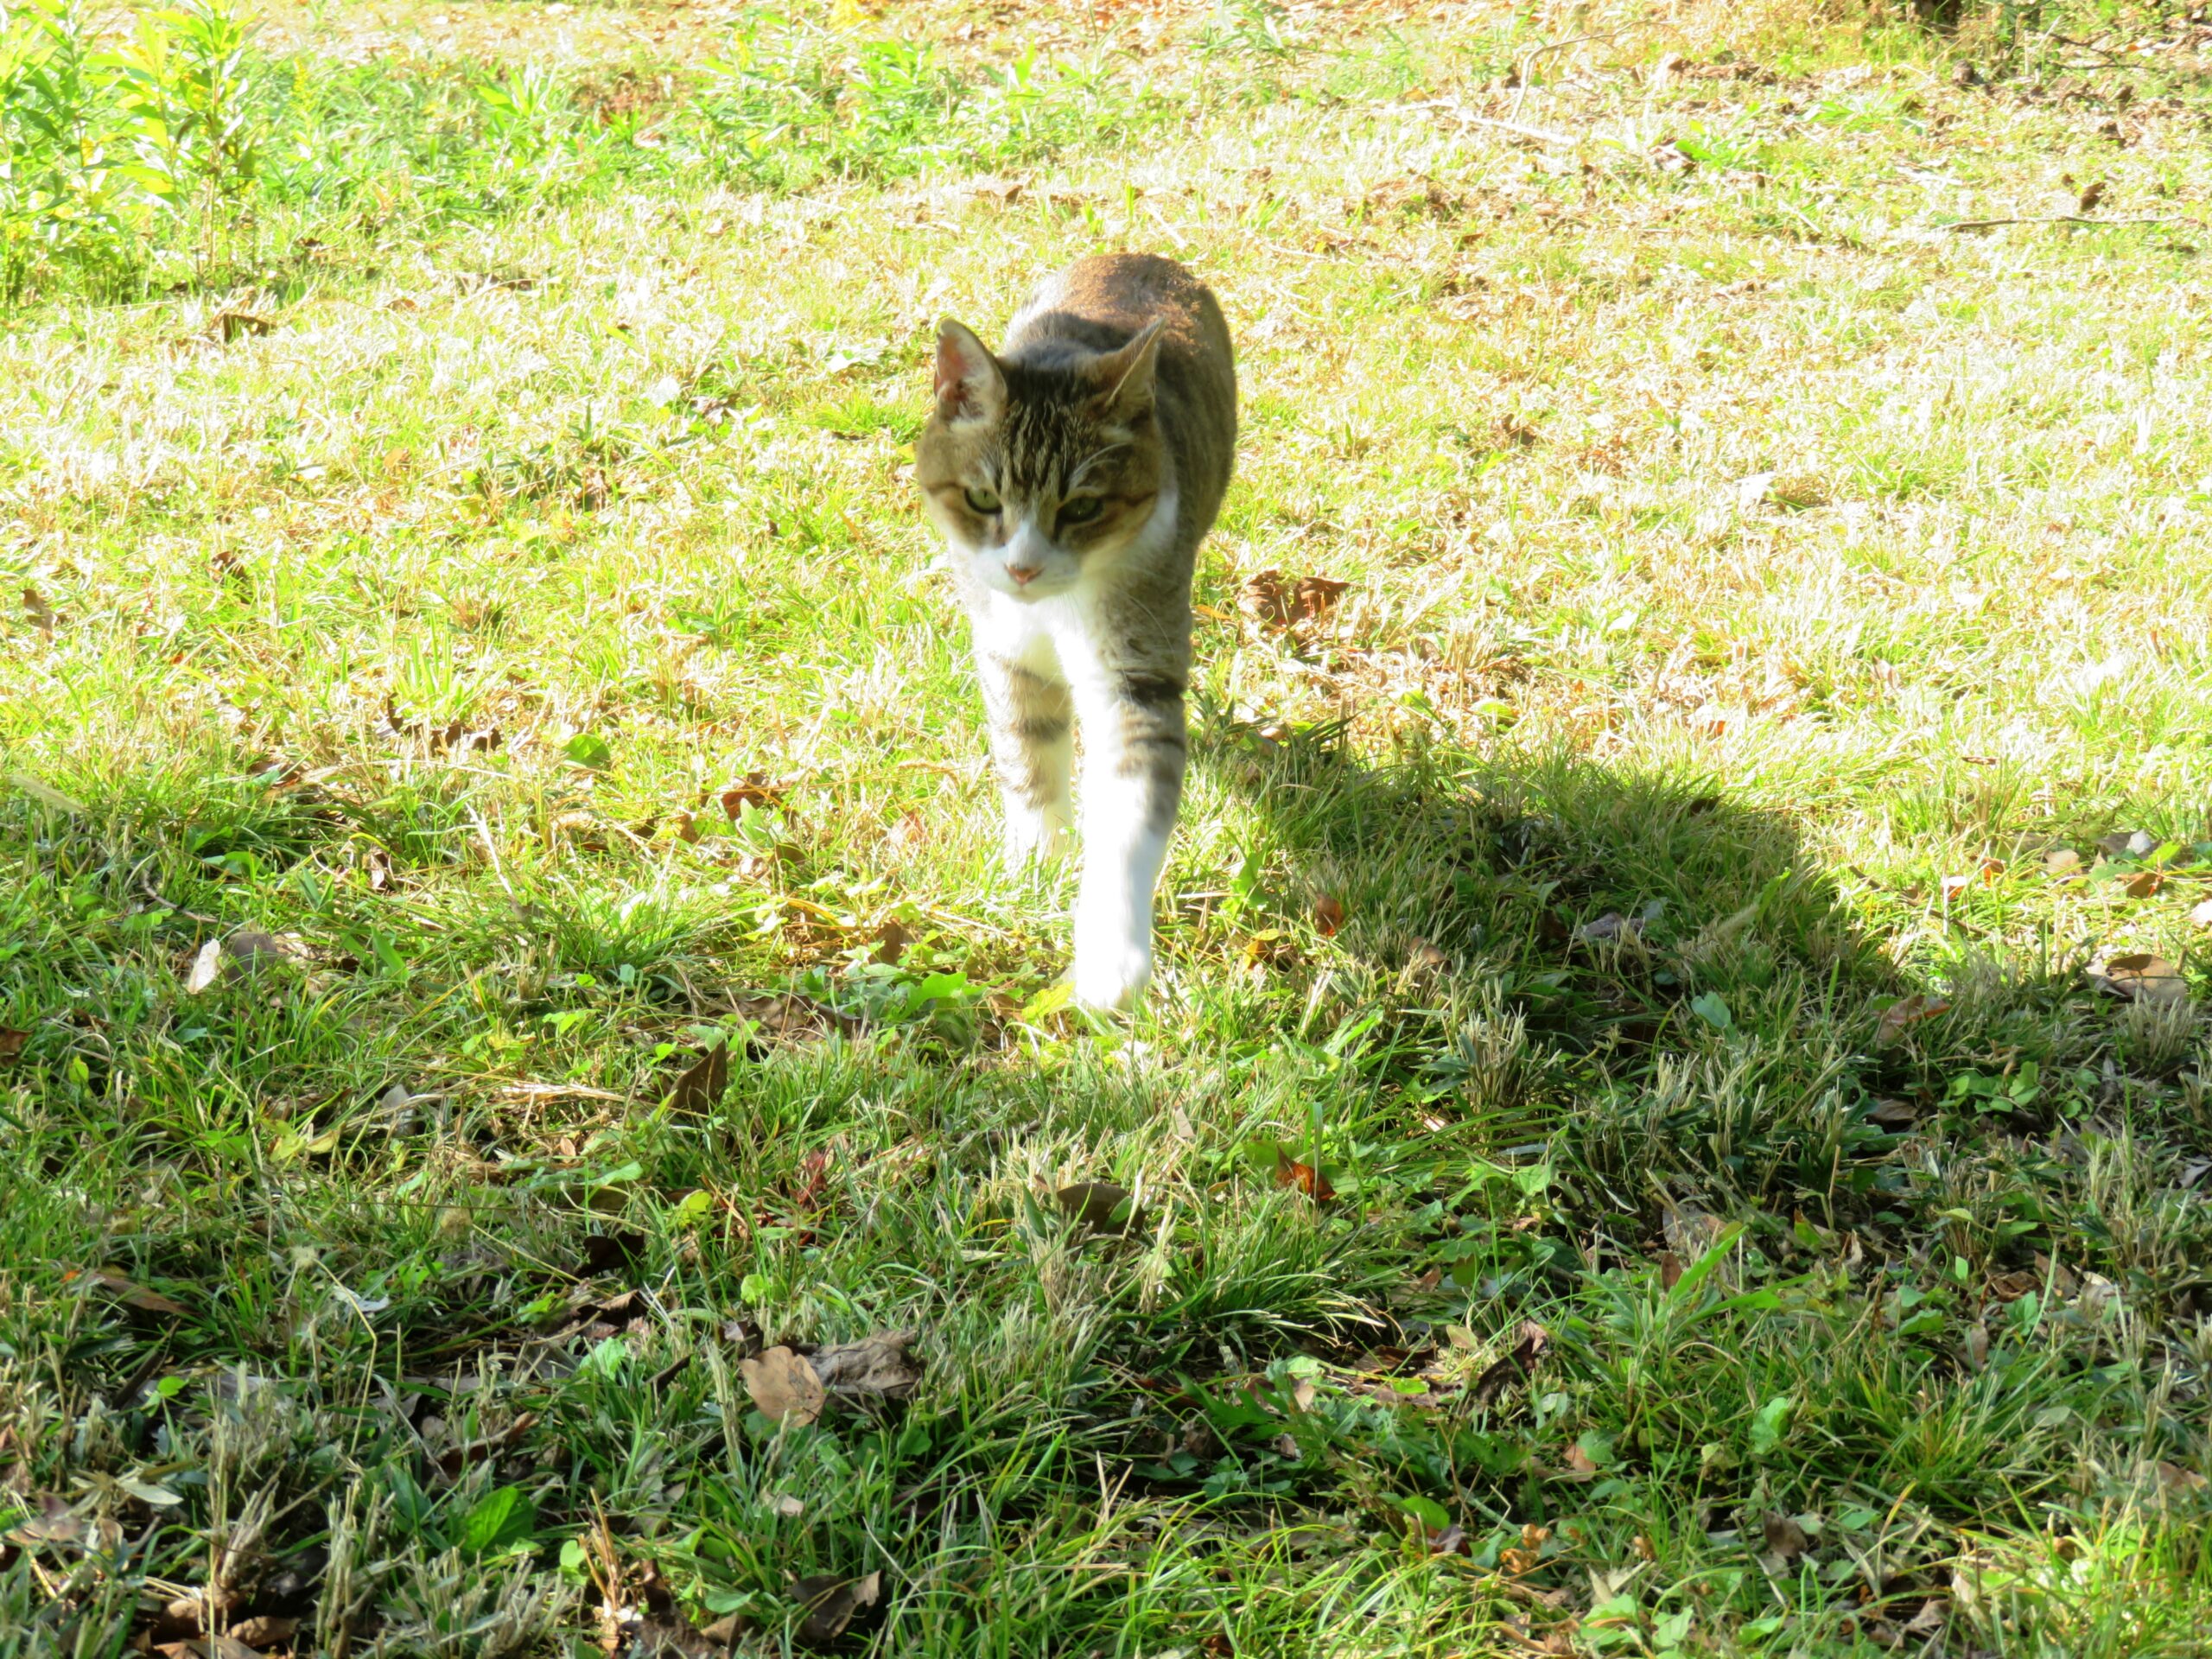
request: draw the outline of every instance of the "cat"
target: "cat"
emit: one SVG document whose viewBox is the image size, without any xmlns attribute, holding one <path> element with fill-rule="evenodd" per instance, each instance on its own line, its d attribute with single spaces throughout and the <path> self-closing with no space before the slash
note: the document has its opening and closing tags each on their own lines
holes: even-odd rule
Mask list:
<svg viewBox="0 0 2212 1659">
<path fill-rule="evenodd" d="M 994 760 L 1005 802 L 1005 854 L 1014 866 L 1058 849 L 1070 832 L 1074 720 L 1084 734 L 1083 867 L 1074 912 L 1073 993 L 1079 1004 L 1104 1010 L 1132 1007 L 1151 976 L 1154 894 L 1179 804 L 1186 758 L 1185 696 L 1190 664 L 1191 589 L 1197 548 L 1213 524 L 1230 479 L 1236 429 L 1236 385 L 1229 327 L 1211 292 L 1175 261 L 1144 254 L 1086 257 L 1041 283 L 1015 316 L 996 356 L 968 327 L 948 319 L 936 336 L 934 406 L 918 442 L 916 475 L 928 514 L 944 537 L 972 632 Z"/>
</svg>

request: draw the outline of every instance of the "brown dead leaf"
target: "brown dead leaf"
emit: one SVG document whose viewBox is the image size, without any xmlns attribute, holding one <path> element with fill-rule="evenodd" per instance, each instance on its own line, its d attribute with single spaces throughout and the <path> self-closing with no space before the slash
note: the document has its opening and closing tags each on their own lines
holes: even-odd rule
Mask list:
<svg viewBox="0 0 2212 1659">
<path fill-rule="evenodd" d="M 1549 1344 L 1550 1338 L 1545 1328 L 1531 1320 L 1523 1320 L 1519 1326 L 1514 1348 L 1484 1370 L 1471 1390 L 1478 1403 L 1490 1404 L 1512 1382 L 1532 1376 L 1538 1360 Z"/>
<path fill-rule="evenodd" d="M 1973 885 L 1974 877 L 1964 874 L 1951 874 L 1940 877 L 1939 887 L 1942 899 L 1948 901 Z"/>
<path fill-rule="evenodd" d="M 1878 1098 L 1869 1115 L 1872 1122 L 1886 1128 L 1900 1130 L 1911 1127 L 1917 1120 L 1918 1115 L 1916 1109 L 1905 1101 L 1891 1098 Z"/>
<path fill-rule="evenodd" d="M 1055 1194 L 1055 1202 L 1064 1213 L 1092 1230 L 1125 1232 L 1139 1230 L 1140 1214 L 1128 1189 L 1111 1183 L 1077 1183 L 1062 1188 Z M 1123 1217 L 1117 1223 L 1115 1218 L 1117 1211 Z"/>
<path fill-rule="evenodd" d="M 2081 191 L 2077 199 L 2077 212 L 2088 214 L 2103 200 L 2107 193 L 2107 183 L 2101 179 L 2093 181 Z"/>
<path fill-rule="evenodd" d="M 2145 952 L 2113 957 L 2107 964 L 2103 978 L 2105 988 L 2126 1000 L 2149 1003 L 2176 1003 L 2188 1001 L 2188 988 L 2178 968 L 2165 958 Z"/>
<path fill-rule="evenodd" d="M 0 1027 L 0 1065 L 10 1065 L 19 1058 L 29 1041 L 29 1032 L 20 1028 Z"/>
<path fill-rule="evenodd" d="M 1923 993 L 1915 993 L 1900 998 L 1884 1009 L 1878 1022 L 1876 1038 L 1878 1044 L 1885 1046 L 1897 1041 L 1908 1029 L 1924 1021 L 1947 1014 L 1951 1007 L 1947 998 Z"/>
<path fill-rule="evenodd" d="M 1803 1554 L 1808 1546 L 1808 1535 L 1795 1519 L 1779 1511 L 1768 1511 L 1762 1519 L 1762 1535 L 1767 1554 L 1786 1563 Z"/>
<path fill-rule="evenodd" d="M 873 1606 L 880 1596 L 880 1573 L 871 1573 L 863 1578 L 849 1580 L 833 1574 L 812 1575 L 793 1580 L 790 1594 L 806 1614 L 793 1634 L 801 1645 L 823 1649 L 839 1639 L 858 1612 Z"/>
<path fill-rule="evenodd" d="M 756 1408 L 771 1420 L 803 1426 L 817 1421 L 827 1401 L 823 1381 L 806 1357 L 785 1346 L 777 1346 L 755 1357 L 740 1362 L 744 1384 Z"/>
<path fill-rule="evenodd" d="M 297 1630 L 301 1620 L 295 1618 L 275 1615 L 258 1615 L 233 1623 L 227 1632 L 229 1638 L 256 1648 L 267 1648 L 290 1642 Z"/>
<path fill-rule="evenodd" d="M 1285 1154 L 1279 1152 L 1274 1180 L 1279 1186 L 1294 1187 L 1318 1204 L 1331 1201 L 1335 1196 L 1335 1191 L 1319 1170 L 1310 1165 L 1292 1160 Z"/>
<path fill-rule="evenodd" d="M 885 923 L 876 932 L 872 960 L 879 964 L 892 965 L 897 963 L 912 938 L 909 932 L 899 921 L 892 920 Z"/>
<path fill-rule="evenodd" d="M 1671 1292 L 1681 1278 L 1685 1270 L 1683 1263 L 1675 1251 L 1669 1249 L 1662 1252 L 1659 1262 L 1662 1288 Z"/>
<path fill-rule="evenodd" d="M 810 1364 L 829 1395 L 847 1402 L 873 1400 L 902 1401 L 912 1395 L 923 1371 L 920 1361 L 908 1351 L 914 1335 L 913 1332 L 880 1332 L 856 1342 L 818 1349 L 810 1357 Z"/>
<path fill-rule="evenodd" d="M 57 616 L 38 589 L 27 584 L 22 590 L 22 606 L 35 626 L 44 632 L 53 633 Z"/>
<path fill-rule="evenodd" d="M 2171 1461 L 2160 1460 L 2156 1466 L 2156 1471 L 2161 1484 L 2179 1491 L 2191 1492 L 2204 1490 L 2209 1483 L 2206 1476 Z"/>
<path fill-rule="evenodd" d="M 176 1319 L 188 1319 L 190 1311 L 169 1297 L 141 1286 L 124 1276 L 101 1267 L 65 1273 L 63 1283 L 82 1282 L 86 1287 L 101 1290 L 136 1310 Z"/>
<path fill-rule="evenodd" d="M 209 336 L 228 343 L 247 335 L 265 335 L 272 332 L 276 325 L 270 318 L 242 310 L 226 309 L 218 314 L 212 321 L 207 331 Z"/>
<path fill-rule="evenodd" d="M 679 1075 L 667 1100 L 671 1111 L 677 1116 L 704 1116 L 718 1105 L 728 1084 L 728 1044 L 718 1042 L 693 1065 Z"/>
<path fill-rule="evenodd" d="M 2042 861 L 2044 870 L 2052 880 L 2063 882 L 2081 879 L 2083 874 L 2083 861 L 2080 855 L 2072 849 L 2062 848 L 2046 853 Z"/>
<path fill-rule="evenodd" d="M 1434 1554 L 1446 1555 L 1467 1553 L 1467 1539 L 1463 1526 L 1453 1522 L 1441 1530 L 1430 1535 L 1427 1541 L 1429 1552 Z"/>
<path fill-rule="evenodd" d="M 65 1498 L 53 1493 L 40 1496 L 35 1513 L 18 1523 L 8 1535 L 23 1541 L 40 1543 L 73 1544 L 85 1539 L 89 1527 L 85 1517 L 73 1511 Z"/>
<path fill-rule="evenodd" d="M 1316 895 L 1313 902 L 1313 918 L 1317 931 L 1324 938 L 1333 937 L 1344 925 L 1345 913 L 1342 902 L 1332 895 L 1325 893 Z"/>
<path fill-rule="evenodd" d="M 720 791 L 719 802 L 728 817 L 734 822 L 747 805 L 762 811 L 783 804 L 785 791 L 784 785 L 771 781 L 766 773 L 757 772 L 747 774 L 744 779 Z"/>
<path fill-rule="evenodd" d="M 2152 870 L 2140 873 L 2125 883 L 2123 890 L 2128 897 L 2139 899 L 2151 898 L 2156 895 L 2164 885 L 2165 878 L 2162 871 Z"/>
<path fill-rule="evenodd" d="M 1568 1446 L 1565 1459 L 1567 1471 L 1576 1479 L 1593 1479 L 1599 1472 L 1598 1466 L 1579 1443 Z"/>
<path fill-rule="evenodd" d="M 1925 1600 L 1913 1616 L 1901 1629 L 1908 1636 L 1932 1636 L 1943 1629 L 1948 1620 L 1949 1603 L 1942 1598 L 1931 1597 Z"/>
<path fill-rule="evenodd" d="M 1258 573 L 1248 579 L 1239 594 L 1239 609 L 1257 623 L 1279 629 L 1289 629 L 1325 620 L 1350 582 L 1317 575 L 1291 577 L 1274 569 Z"/>
</svg>

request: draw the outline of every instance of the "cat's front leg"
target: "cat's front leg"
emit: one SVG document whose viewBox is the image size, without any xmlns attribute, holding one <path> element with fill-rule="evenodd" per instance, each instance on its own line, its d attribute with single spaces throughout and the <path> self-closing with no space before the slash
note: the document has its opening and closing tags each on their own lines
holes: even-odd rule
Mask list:
<svg viewBox="0 0 2212 1659">
<path fill-rule="evenodd" d="M 978 650 L 977 664 L 988 716 L 991 753 L 1002 791 L 1005 811 L 1003 852 L 1007 865 L 1018 869 L 1033 859 L 1055 855 L 1065 847 L 1071 826 L 1070 784 L 1072 762 L 1073 702 L 1067 685 L 1057 675 L 1055 665 L 1029 652 L 1030 660 L 988 650 Z"/>
<path fill-rule="evenodd" d="M 1151 976 L 1154 897 L 1179 804 L 1186 753 L 1183 687 L 1178 677 L 1130 672 L 1109 677 L 1084 702 L 1084 867 L 1074 917 L 1074 989 L 1077 1001 L 1093 1008 L 1122 1009 L 1132 1006 Z"/>
</svg>

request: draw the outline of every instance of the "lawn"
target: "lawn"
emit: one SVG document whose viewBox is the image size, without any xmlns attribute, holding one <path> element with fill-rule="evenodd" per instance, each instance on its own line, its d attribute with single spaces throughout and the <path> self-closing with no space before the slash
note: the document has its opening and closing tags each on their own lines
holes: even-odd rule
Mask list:
<svg viewBox="0 0 2212 1659">
<path fill-rule="evenodd" d="M 0 34 L 0 1657 L 808 1654 L 1126 1659 L 1495 1655 L 2204 1656 L 2212 1607 L 2212 23 L 2175 3 L 1897 11 L 1783 4 L 905 3 L 756 10 L 672 0 L 318 2 L 124 17 L 19 7 Z M 1213 284 L 1239 343 L 1239 475 L 1200 563 L 1191 786 L 1162 890 L 1155 984 L 1132 1020 L 1066 1006 L 1068 872 L 1005 874 L 965 633 L 911 479 L 938 318 L 995 336 L 1038 276 L 1107 247 L 1170 252 Z"/>
</svg>

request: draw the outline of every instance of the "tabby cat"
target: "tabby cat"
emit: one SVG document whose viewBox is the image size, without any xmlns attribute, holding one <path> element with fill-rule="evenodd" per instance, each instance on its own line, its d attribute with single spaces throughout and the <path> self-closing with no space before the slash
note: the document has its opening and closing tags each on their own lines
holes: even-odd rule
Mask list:
<svg viewBox="0 0 2212 1659">
<path fill-rule="evenodd" d="M 1084 1006 L 1128 1007 L 1151 975 L 1153 897 L 1178 808 L 1185 763 L 1185 692 L 1190 661 L 1191 588 L 1196 550 L 1214 521 L 1230 474 L 1236 417 L 1232 346 L 1221 309 L 1207 289 L 1174 261 L 1146 255 L 1085 257 L 1041 283 L 1012 321 L 1003 350 L 995 356 L 969 328 L 948 320 L 937 336 L 934 409 L 918 445 L 917 476 L 930 516 L 945 537 L 972 631 L 995 767 L 1005 795 L 1007 855 L 1014 864 L 1057 849 L 1069 832 L 1073 720 L 1084 731 L 1084 865 L 1074 915 L 1074 994 Z"/>
</svg>

